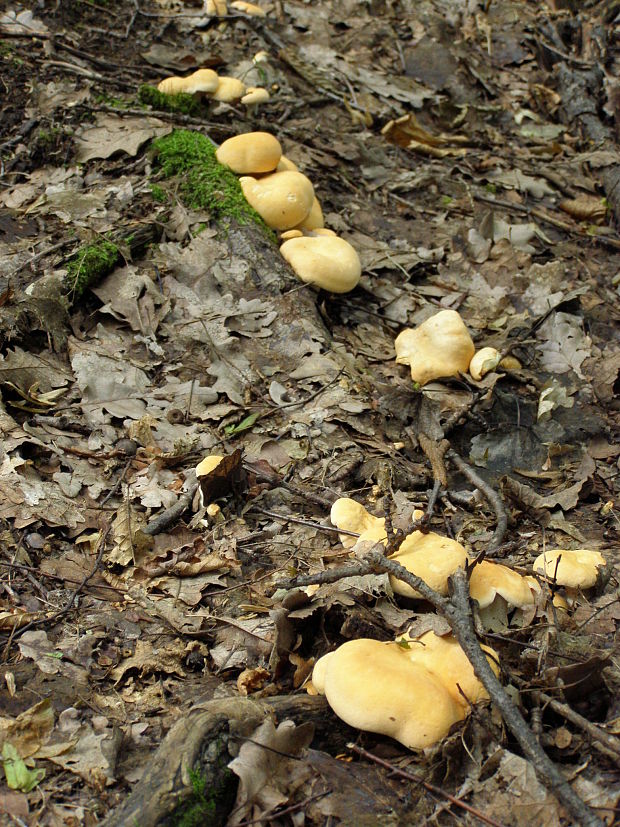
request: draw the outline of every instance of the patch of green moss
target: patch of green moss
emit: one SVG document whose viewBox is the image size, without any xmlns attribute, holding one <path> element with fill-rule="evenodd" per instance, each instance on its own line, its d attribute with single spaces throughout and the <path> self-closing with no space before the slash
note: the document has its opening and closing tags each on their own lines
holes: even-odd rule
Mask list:
<svg viewBox="0 0 620 827">
<path fill-rule="evenodd" d="M 67 263 L 67 274 L 65 278 L 65 291 L 72 296 L 73 300 L 79 299 L 87 288 L 94 285 L 114 269 L 121 256 L 118 246 L 109 240 L 104 239 L 96 243 L 81 248 L 73 259 Z"/>
<path fill-rule="evenodd" d="M 275 242 L 275 235 L 255 210 L 249 205 L 244 196 L 237 176 L 228 168 L 218 163 L 215 153 L 217 149 L 208 138 L 197 132 L 189 130 L 176 130 L 170 134 L 152 142 L 156 153 L 156 159 L 165 177 L 180 176 L 180 192 L 186 205 L 193 209 L 206 209 L 217 219 L 233 218 L 241 224 L 246 224 L 251 221 L 260 226 L 271 240 Z"/>
<path fill-rule="evenodd" d="M 205 110 L 201 100 L 196 96 L 185 94 L 172 95 L 164 94 L 154 87 L 144 84 L 139 87 L 138 94 L 138 98 L 141 103 L 148 105 L 157 110 L 175 112 L 190 115 L 198 115 Z"/>
<path fill-rule="evenodd" d="M 196 770 L 190 770 L 190 776 L 192 787 L 191 797 L 179 807 L 173 815 L 172 820 L 174 827 L 216 827 L 224 822 L 225 815 L 234 801 L 236 784 L 234 774 L 229 770 L 225 769 L 222 774 L 222 779 L 217 789 L 207 790 L 205 778 Z"/>
<path fill-rule="evenodd" d="M 163 188 L 156 184 L 150 184 L 151 195 L 154 200 L 160 203 L 165 203 L 168 199 L 166 192 Z"/>
</svg>

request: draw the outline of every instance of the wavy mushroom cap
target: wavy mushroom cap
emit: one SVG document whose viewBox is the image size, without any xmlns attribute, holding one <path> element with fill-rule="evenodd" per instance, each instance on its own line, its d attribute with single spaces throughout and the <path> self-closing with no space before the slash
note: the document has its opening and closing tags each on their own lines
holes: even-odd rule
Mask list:
<svg viewBox="0 0 620 827">
<path fill-rule="evenodd" d="M 488 692 L 477 677 L 467 656 L 456 639 L 450 634 L 441 636 L 429 631 L 417 637 L 411 637 L 407 634 L 398 639 L 405 641 L 408 647 L 404 650 L 411 661 L 421 664 L 440 679 L 444 684 L 457 704 L 462 705 L 467 709 L 469 705 L 488 699 Z M 487 660 L 497 677 L 499 674 L 499 655 L 492 647 L 484 646 L 480 647 L 487 653 Z"/>
<path fill-rule="evenodd" d="M 506 566 L 486 561 L 482 561 L 473 568 L 469 585 L 471 597 L 477 601 L 482 610 L 493 603 L 497 595 L 501 596 L 510 605 L 522 608 L 535 603 L 534 593 L 537 589 L 531 583 L 529 579 L 520 575 Z"/>
<path fill-rule="evenodd" d="M 184 91 L 188 94 L 194 94 L 199 92 L 212 93 L 217 89 L 219 82 L 219 77 L 216 72 L 210 69 L 200 69 L 185 79 L 186 85 Z"/>
<path fill-rule="evenodd" d="M 385 527 L 385 518 L 380 518 L 372 515 L 358 502 L 350 498 L 339 498 L 333 503 L 330 514 L 330 519 L 333 525 L 339 529 L 358 533 L 360 537 L 358 538 L 343 534 L 338 536 L 344 548 L 351 548 L 359 541 L 370 541 L 387 543 L 387 539 Z"/>
<path fill-rule="evenodd" d="M 281 254 L 289 263 L 299 278 L 304 282 L 312 284 L 332 293 L 345 293 L 351 291 L 358 284 L 362 270 L 361 263 L 355 249 L 345 240 L 335 236 L 321 234 L 314 236 L 307 236 L 286 241 L 280 248 Z"/>
<path fill-rule="evenodd" d="M 243 82 L 236 78 L 225 76 L 220 76 L 217 88 L 212 94 L 214 100 L 228 103 L 240 100 L 245 93 L 246 88 Z"/>
<path fill-rule="evenodd" d="M 247 106 L 254 105 L 267 102 L 270 98 L 268 90 L 261 87 L 247 87 L 246 92 L 241 99 L 241 103 Z"/>
<path fill-rule="evenodd" d="M 500 362 L 501 354 L 494 347 L 485 347 L 475 353 L 470 362 L 469 367 L 469 372 L 473 379 L 477 381 L 481 380 L 486 374 L 494 370 Z"/>
<path fill-rule="evenodd" d="M 469 559 L 463 546 L 450 538 L 431 532 L 424 534 L 418 530 L 406 537 L 395 554 L 390 557 L 402 565 L 410 572 L 418 576 L 432 589 L 444 596 L 448 594 L 448 578 L 459 568 L 464 568 Z M 394 592 L 406 597 L 420 599 L 421 594 L 390 573 L 389 580 Z"/>
<path fill-rule="evenodd" d="M 208 455 L 196 466 L 195 471 L 197 477 L 206 476 L 216 468 L 224 458 L 222 455 Z"/>
<path fill-rule="evenodd" d="M 230 3 L 230 7 L 236 10 L 251 16 L 266 17 L 267 15 L 264 9 L 257 5 L 250 2 L 246 2 L 246 0 L 234 0 L 234 2 Z"/>
<path fill-rule="evenodd" d="M 310 180 L 302 173 L 290 171 L 272 173 L 260 179 L 249 177 L 241 177 L 240 182 L 245 198 L 270 228 L 278 230 L 292 229 L 302 222 L 309 213 L 314 199 L 314 191 Z"/>
<path fill-rule="evenodd" d="M 409 364 L 413 381 L 422 385 L 439 378 L 456 376 L 461 372 L 467 372 L 472 358 L 476 350 L 470 335 L 458 312 L 451 310 L 442 310 L 430 317 L 416 328 L 403 330 L 395 339 L 396 359 L 397 364 Z"/>
<path fill-rule="evenodd" d="M 446 736 L 455 723 L 465 718 L 467 713 L 463 705 L 457 703 L 441 680 L 421 664 L 412 662 L 403 648 L 394 642 L 360 639 L 347 642 L 318 661 L 314 668 L 312 682 L 316 688 L 320 687 L 334 713 L 349 725 L 359 729 L 389 736 L 397 740 L 409 749 L 422 749 L 436 743 Z"/>
<path fill-rule="evenodd" d="M 324 226 L 324 222 L 323 213 L 319 201 L 315 196 L 309 213 L 298 227 L 300 230 L 307 231 L 312 231 L 318 229 L 322 229 Z"/>
<path fill-rule="evenodd" d="M 237 174 L 256 174 L 273 171 L 276 167 L 281 156 L 282 150 L 279 141 L 271 134 L 264 132 L 251 132 L 238 135 L 225 140 L 216 151 L 216 157 L 218 162 L 228 167 Z"/>
<path fill-rule="evenodd" d="M 600 552 L 585 549 L 569 550 L 557 549 L 555 550 L 547 551 L 537 557 L 533 565 L 534 570 L 543 574 L 550 580 L 567 587 L 576 589 L 581 588 L 585 589 L 592 588 L 596 583 L 600 568 L 606 566 L 606 560 Z"/>
</svg>

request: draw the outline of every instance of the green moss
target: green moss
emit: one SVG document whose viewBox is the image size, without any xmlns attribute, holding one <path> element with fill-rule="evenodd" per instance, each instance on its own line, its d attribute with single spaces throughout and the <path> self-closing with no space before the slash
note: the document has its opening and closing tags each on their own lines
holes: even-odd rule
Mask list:
<svg viewBox="0 0 620 827">
<path fill-rule="evenodd" d="M 192 787 L 191 797 L 178 808 L 171 818 L 175 827 L 216 827 L 224 822 L 225 816 L 234 800 L 236 789 L 235 776 L 230 770 L 226 769 L 222 772 L 222 779 L 217 789 L 207 790 L 205 779 L 197 770 L 190 770 L 190 776 Z"/>
<path fill-rule="evenodd" d="M 160 203 L 165 203 L 168 199 L 166 192 L 163 188 L 156 184 L 151 184 L 150 186 L 151 194 L 154 200 Z"/>
<path fill-rule="evenodd" d="M 275 241 L 275 236 L 255 210 L 246 201 L 237 177 L 230 169 L 218 163 L 215 154 L 216 148 L 208 138 L 198 132 L 187 130 L 176 130 L 170 134 L 154 141 L 153 146 L 156 153 L 156 159 L 165 177 L 180 176 L 180 191 L 185 204 L 192 209 L 204 209 L 209 211 L 215 219 L 233 218 L 243 225 L 251 221 L 259 225 L 270 239 Z"/>
<path fill-rule="evenodd" d="M 185 94 L 172 95 L 164 94 L 154 87 L 145 84 L 139 87 L 138 94 L 138 98 L 140 102 L 160 111 L 165 111 L 176 112 L 188 115 L 198 115 L 206 109 L 197 96 Z"/>
<path fill-rule="evenodd" d="M 67 264 L 67 274 L 65 278 L 65 291 L 72 296 L 73 300 L 79 299 L 88 287 L 93 286 L 114 269 L 121 256 L 118 246 L 112 242 L 104 239 L 94 244 L 82 248 Z"/>
</svg>

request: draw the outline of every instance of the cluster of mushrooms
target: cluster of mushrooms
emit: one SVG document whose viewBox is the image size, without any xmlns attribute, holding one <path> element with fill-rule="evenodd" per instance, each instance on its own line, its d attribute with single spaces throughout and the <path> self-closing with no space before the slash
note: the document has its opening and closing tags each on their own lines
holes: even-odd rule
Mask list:
<svg viewBox="0 0 620 827">
<path fill-rule="evenodd" d="M 520 363 L 512 356 L 503 357 L 495 348 L 485 347 L 477 351 L 466 327 L 458 312 L 453 310 L 441 310 L 413 329 L 406 328 L 395 339 L 396 363 L 410 365 L 412 380 L 421 386 L 440 378 L 454 376 L 468 372 L 474 380 L 479 381 L 485 375 L 498 367 L 509 370 L 520 369 Z"/>
<path fill-rule="evenodd" d="M 473 704 L 488 698 L 488 694 L 475 675 L 467 657 L 452 635 L 439 636 L 432 631 L 417 637 L 405 635 L 391 642 L 362 639 L 350 641 L 320 658 L 315 664 L 309 691 L 324 694 L 335 714 L 351 726 L 394 738 L 410 749 L 420 749 L 435 744 L 448 734 L 453 725 L 467 716 Z M 438 593 L 447 595 L 449 576 L 471 561 L 461 543 L 432 532 L 415 531 L 406 537 L 391 558 L 419 577 Z M 523 576 L 501 564 L 483 561 L 474 566 L 470 581 L 470 595 L 478 602 L 482 624 L 512 608 L 517 610 L 534 605 L 541 590 L 538 580 L 529 575 Z M 606 559 L 597 551 L 557 549 L 543 553 L 534 562 L 532 569 L 555 587 L 565 585 L 567 597 L 574 599 L 583 590 L 594 586 Z M 359 538 L 341 533 L 340 542 L 354 553 L 362 543 L 387 543 L 385 519 L 373 516 L 359 503 L 349 498 L 340 498 L 332 505 L 330 520 L 338 529 L 359 534 Z M 415 599 L 422 597 L 408 585 L 390 574 L 390 584 L 396 594 Z M 490 647 L 483 647 L 493 671 L 499 675 L 498 654 Z M 558 607 L 567 608 L 569 603 L 558 593 Z M 421 517 L 423 512 L 414 512 L 414 519 Z"/>
<path fill-rule="evenodd" d="M 216 152 L 217 160 L 240 176 L 240 184 L 246 200 L 258 213 L 269 227 L 279 232 L 281 241 L 280 252 L 303 282 L 313 284 L 333 293 L 343 293 L 352 290 L 360 279 L 362 268 L 357 252 L 349 243 L 324 226 L 323 214 L 311 181 L 288 159 L 283 155 L 280 143 L 273 135 L 265 132 L 251 132 L 233 137 L 223 142 Z"/>
<path fill-rule="evenodd" d="M 186 77 L 173 76 L 166 78 L 159 83 L 157 89 L 164 94 L 169 95 L 189 94 L 193 96 L 200 95 L 219 102 L 232 103 L 239 101 L 246 106 L 253 106 L 268 101 L 270 96 L 268 90 L 261 87 L 247 87 L 240 79 L 227 76 L 220 76 L 212 69 L 204 68 L 198 70 Z"/>
</svg>

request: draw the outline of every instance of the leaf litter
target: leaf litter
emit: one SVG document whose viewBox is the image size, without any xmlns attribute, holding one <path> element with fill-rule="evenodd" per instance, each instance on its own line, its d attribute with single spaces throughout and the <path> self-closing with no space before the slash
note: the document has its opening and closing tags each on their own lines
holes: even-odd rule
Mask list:
<svg viewBox="0 0 620 827">
<path fill-rule="evenodd" d="M 171 22 L 163 44 L 155 20 L 121 2 L 103 24 L 120 37 L 104 37 L 90 10 L 9 10 L 1 19 L 4 63 L 22 113 L 39 121 L 29 136 L 8 118 L 2 156 L 8 160 L 2 219 L 36 220 L 41 235 L 0 240 L 0 260 L 13 275 L 1 287 L 14 293 L 0 308 L 0 513 L 3 534 L 0 628 L 7 637 L 0 737 L 7 787 L 0 789 L 0 805 L 27 824 L 88 824 L 114 809 L 143 768 L 126 768 L 121 743 L 143 758 L 198 697 L 243 691 L 256 699 L 298 691 L 317 658 L 344 640 L 362 636 L 384 639 L 442 622 L 393 596 L 385 575 L 355 576 L 284 595 L 273 588 L 281 577 L 326 572 L 348 558 L 327 522 L 330 503 L 339 495 L 353 496 L 407 531 L 413 506 L 425 508 L 433 475 L 415 441 L 423 398 L 436 425 L 505 497 L 511 523 L 503 562 L 524 571 L 545 547 L 595 546 L 616 565 L 618 526 L 614 388 L 617 384 L 617 253 L 614 221 L 602 196 L 600 172 L 617 163 L 615 154 L 580 143 L 577 125 L 556 122 L 563 101 L 548 70 L 549 32 L 565 37 L 554 5 L 544 26 L 527 4 L 491 4 L 474 14 L 467 4 L 420 3 L 403 15 L 374 14 L 335 0 L 316 9 L 288 2 L 280 35 L 297 54 L 287 61 L 241 18 L 218 22 L 192 12 Z M 315 296 L 231 231 L 221 234 L 209 211 L 184 207 L 177 184 L 159 178 L 148 147 L 151 140 L 189 123 L 164 113 L 136 115 L 137 85 L 160 78 L 156 65 L 192 72 L 213 52 L 232 71 L 265 72 L 276 90 L 267 116 L 219 105 L 210 112 L 209 132 L 215 141 L 254 128 L 273 130 L 315 184 L 329 225 L 357 246 L 365 269 L 360 288 L 344 297 Z M 242 778 L 226 824 L 266 818 L 289 824 L 367 823 L 450 818 L 444 809 L 373 765 L 340 760 L 347 740 L 316 735 L 299 719 L 250 732 L 230 767 Z M 494 728 L 472 721 L 431 755 L 406 754 L 385 739 L 365 735 L 365 745 L 423 774 L 442 761 L 445 788 L 503 824 L 563 824 L 567 818 L 524 760 Z M 598 726 L 617 720 L 614 574 L 601 595 L 584 599 L 558 630 L 541 631 L 554 584 L 523 630 L 508 615 L 500 622 L 505 678 L 536 717 L 528 683 L 551 680 L 558 668 L 588 661 L 578 642 L 586 634 L 606 656 L 591 693 L 577 684 L 570 702 Z M 496 371 L 477 384 L 464 377 L 415 390 L 393 359 L 394 335 L 442 308 L 459 308 L 476 342 L 516 356 L 520 368 Z M 34 301 L 66 273 L 66 251 L 137 221 L 157 223 L 166 234 L 133 262 L 129 256 L 74 306 L 67 299 L 55 321 Z M 542 741 L 608 823 L 619 792 L 612 766 L 580 728 L 543 708 Z M 491 515 L 463 478 L 444 491 L 432 527 L 482 551 L 492 532 Z M 209 489 L 201 507 L 192 470 L 208 452 L 230 457 L 243 447 L 247 478 Z M 596 3 L 571 17 L 587 41 L 565 40 L 560 53 L 588 49 L 589 25 L 603 12 Z M 184 497 L 186 512 L 153 536 L 148 526 Z M 55 65 L 42 46 L 50 30 L 60 41 L 64 64 Z M 271 53 L 263 71 L 252 59 L 258 42 Z M 24 59 L 38 87 L 30 90 L 19 80 Z M 130 67 L 126 86 L 110 68 L 121 59 Z M 178 6 L 162 2 L 148 8 L 156 15 Z M 531 659 L 519 657 L 519 645 L 536 647 Z M 30 682 L 45 699 L 33 707 Z"/>
</svg>

